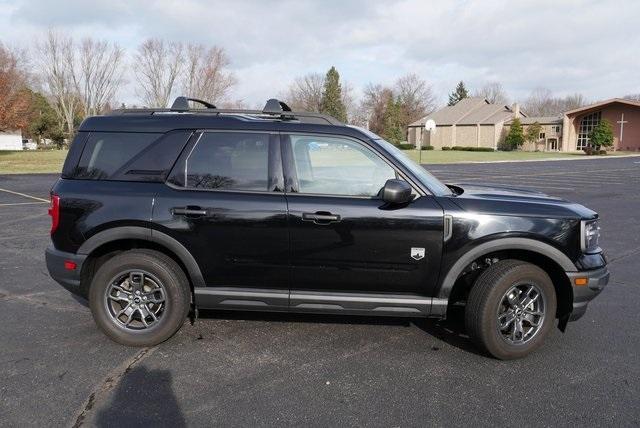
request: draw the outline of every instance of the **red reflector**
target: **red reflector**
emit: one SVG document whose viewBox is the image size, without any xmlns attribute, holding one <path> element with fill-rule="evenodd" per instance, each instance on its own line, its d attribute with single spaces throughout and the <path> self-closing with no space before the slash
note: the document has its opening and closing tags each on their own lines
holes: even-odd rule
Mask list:
<svg viewBox="0 0 640 428">
<path fill-rule="evenodd" d="M 60 199 L 58 195 L 51 195 L 50 206 L 48 213 L 51 217 L 52 222 L 51 225 L 51 229 L 50 233 L 53 234 L 56 230 L 59 224 L 59 217 Z"/>
<path fill-rule="evenodd" d="M 67 260 L 65 261 L 64 262 L 64 268 L 67 270 L 74 270 L 77 268 L 77 264 L 76 263 L 72 261 Z"/>
</svg>

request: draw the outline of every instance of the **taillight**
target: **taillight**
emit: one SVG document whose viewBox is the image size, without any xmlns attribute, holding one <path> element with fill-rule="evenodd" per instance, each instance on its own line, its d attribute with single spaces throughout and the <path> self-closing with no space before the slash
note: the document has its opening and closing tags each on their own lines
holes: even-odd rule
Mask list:
<svg viewBox="0 0 640 428">
<path fill-rule="evenodd" d="M 50 233 L 53 234 L 56 230 L 59 224 L 59 219 L 60 199 L 58 195 L 51 195 L 50 202 L 50 207 L 48 213 L 51 217 L 51 229 Z"/>
</svg>

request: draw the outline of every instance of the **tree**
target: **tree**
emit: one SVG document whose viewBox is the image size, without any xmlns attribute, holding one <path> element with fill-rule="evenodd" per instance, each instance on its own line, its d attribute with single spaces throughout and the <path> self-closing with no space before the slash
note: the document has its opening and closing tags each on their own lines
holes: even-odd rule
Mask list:
<svg viewBox="0 0 640 428">
<path fill-rule="evenodd" d="M 542 127 L 540 123 L 536 121 L 532 124 L 528 125 L 525 133 L 524 136 L 525 141 L 532 143 L 538 141 L 540 136 L 540 132 L 542 131 Z"/>
<path fill-rule="evenodd" d="M 519 118 L 516 118 L 512 121 L 509 132 L 506 137 L 501 149 L 506 151 L 515 150 L 521 146 L 524 143 L 525 139 L 521 122 Z"/>
<path fill-rule="evenodd" d="M 402 110 L 402 123 L 404 127 L 417 120 L 422 118 L 435 110 L 436 106 L 435 97 L 431 88 L 426 81 L 422 79 L 416 74 L 411 73 L 399 78 L 394 85 L 394 92 Z"/>
<path fill-rule="evenodd" d="M 103 113 L 113 98 L 116 92 L 123 82 L 122 78 L 123 70 L 122 65 L 124 58 L 124 50 L 116 43 L 110 44 L 106 41 L 86 38 L 79 43 L 77 63 L 71 62 L 71 73 L 75 87 L 75 91 L 80 95 L 84 117 Z"/>
<path fill-rule="evenodd" d="M 531 116 L 556 116 L 561 114 L 566 111 L 581 107 L 588 103 L 582 94 L 577 93 L 568 95 L 563 98 L 555 97 L 549 89 L 543 88 L 535 88 L 524 103 L 523 108 L 526 113 Z"/>
<path fill-rule="evenodd" d="M 49 103 L 45 96 L 38 92 L 34 92 L 27 89 L 30 102 L 30 106 L 28 114 L 29 124 L 24 136 L 33 138 L 38 142 L 43 139 L 60 140 L 64 140 L 64 136 L 54 109 Z"/>
<path fill-rule="evenodd" d="M 221 104 L 227 101 L 232 87 L 236 84 L 236 80 L 232 72 L 227 71 L 230 61 L 223 48 L 213 46 L 208 48 L 200 44 L 189 44 L 186 49 L 186 67 L 185 74 L 182 80 L 182 85 L 183 95 L 208 101 L 215 104 Z"/>
<path fill-rule="evenodd" d="M 290 84 L 284 97 L 288 105 L 294 110 L 299 110 L 313 112 L 320 112 L 322 107 L 322 98 L 325 81 L 325 77 L 320 73 L 311 73 L 298 77 Z"/>
<path fill-rule="evenodd" d="M 346 122 L 347 118 L 346 108 L 342 98 L 342 88 L 339 79 L 339 72 L 332 66 L 326 74 L 321 102 L 321 112 L 329 115 L 341 121 Z"/>
<path fill-rule="evenodd" d="M 593 147 L 596 150 L 600 150 L 601 147 L 607 147 L 612 146 L 614 141 L 614 137 L 612 127 L 610 123 L 606 120 L 602 120 L 597 126 L 593 128 L 593 129 L 589 135 L 589 146 Z"/>
<path fill-rule="evenodd" d="M 22 129 L 27 126 L 27 112 L 29 104 L 24 92 L 28 78 L 28 74 L 25 68 L 19 52 L 5 47 L 0 42 L 0 130 L 11 130 Z"/>
<path fill-rule="evenodd" d="M 139 47 L 134 57 L 135 61 L 134 71 L 139 85 L 139 95 L 146 106 L 151 107 L 167 107 L 170 99 L 174 91 L 174 87 L 183 67 L 184 49 L 182 43 L 168 42 L 159 39 L 151 38 L 143 42 Z"/>
<path fill-rule="evenodd" d="M 624 99 L 634 101 L 640 101 L 640 93 L 635 93 L 637 94 L 628 94 L 623 97 Z"/>
<path fill-rule="evenodd" d="M 505 91 L 502 85 L 498 82 L 490 82 L 485 84 L 482 88 L 475 92 L 475 96 L 484 98 L 488 101 L 493 104 L 509 105 L 509 100 Z"/>
<path fill-rule="evenodd" d="M 402 108 L 399 100 L 391 98 L 388 102 L 384 115 L 384 129 L 382 135 L 382 137 L 393 144 L 399 145 L 398 144 L 405 140 L 405 133 L 402 121 Z"/>
<path fill-rule="evenodd" d="M 60 120 L 62 128 L 68 138 L 72 138 L 74 131 L 74 120 L 81 101 L 74 83 L 74 65 L 75 61 L 73 47 L 73 40 L 50 29 L 45 39 L 37 44 L 37 50 L 39 54 L 40 69 L 47 90 L 52 99 L 54 108 Z"/>
<path fill-rule="evenodd" d="M 449 98 L 448 105 L 451 106 L 455 105 L 456 103 L 465 98 L 468 98 L 468 92 L 463 81 L 460 81 L 457 85 L 455 90 L 449 95 Z"/>
</svg>

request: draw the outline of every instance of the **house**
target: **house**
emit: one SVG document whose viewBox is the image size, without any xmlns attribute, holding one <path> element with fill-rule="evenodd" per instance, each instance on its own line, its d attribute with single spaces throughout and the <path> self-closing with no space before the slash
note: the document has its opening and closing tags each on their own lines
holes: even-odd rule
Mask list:
<svg viewBox="0 0 640 428">
<path fill-rule="evenodd" d="M 440 149 L 445 146 L 463 146 L 484 147 L 496 149 L 506 134 L 504 130 L 505 123 L 516 117 L 525 118 L 525 114 L 520 111 L 517 104 L 512 107 L 503 105 L 489 103 L 486 99 L 478 97 L 471 97 L 463 99 L 454 105 L 445 107 L 409 125 L 407 139 L 409 143 L 416 145 L 421 139 L 422 145 L 431 145 L 436 149 Z M 437 127 L 430 131 L 425 131 L 424 127 L 427 120 L 433 120 Z"/>
<path fill-rule="evenodd" d="M 541 126 L 538 137 L 535 141 L 528 141 L 523 144 L 522 150 L 529 151 L 562 151 L 562 138 L 563 120 L 562 116 L 553 116 L 551 117 L 525 117 L 520 119 L 525 135 L 530 125 L 537 123 Z M 505 125 L 505 135 L 509 132 L 511 124 L 513 120 L 509 120 Z"/>
<path fill-rule="evenodd" d="M 0 131 L 0 150 L 23 150 L 22 135 L 20 130 L 15 131 L 9 130 L 4 131 Z"/>
</svg>

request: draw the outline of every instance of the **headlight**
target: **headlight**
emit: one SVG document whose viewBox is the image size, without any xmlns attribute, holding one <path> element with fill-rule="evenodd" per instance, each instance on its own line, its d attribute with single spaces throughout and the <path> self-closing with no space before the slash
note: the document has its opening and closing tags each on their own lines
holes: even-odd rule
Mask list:
<svg viewBox="0 0 640 428">
<path fill-rule="evenodd" d="M 581 248 L 583 252 L 587 253 L 594 252 L 599 249 L 599 245 L 600 229 L 598 220 L 583 220 L 581 223 Z"/>
</svg>

